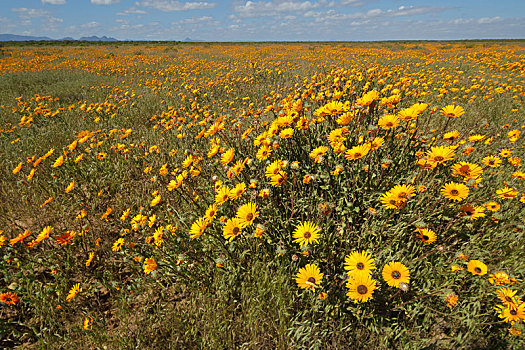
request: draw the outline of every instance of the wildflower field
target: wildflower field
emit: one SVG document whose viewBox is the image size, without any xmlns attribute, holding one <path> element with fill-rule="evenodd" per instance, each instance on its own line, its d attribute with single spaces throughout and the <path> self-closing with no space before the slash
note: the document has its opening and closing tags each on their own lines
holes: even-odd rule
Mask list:
<svg viewBox="0 0 525 350">
<path fill-rule="evenodd" d="M 0 47 L 0 348 L 283 349 L 389 349 L 524 349 L 525 207 L 525 41 L 433 42 L 192 44 L 178 43 L 123 43 L 85 46 L 15 45 Z"/>
</svg>

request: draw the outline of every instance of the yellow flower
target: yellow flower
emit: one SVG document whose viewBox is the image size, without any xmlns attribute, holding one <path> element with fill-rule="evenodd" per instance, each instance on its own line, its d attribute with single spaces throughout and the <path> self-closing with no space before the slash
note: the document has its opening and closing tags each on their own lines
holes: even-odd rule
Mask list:
<svg viewBox="0 0 525 350">
<path fill-rule="evenodd" d="M 418 237 L 424 242 L 428 244 L 434 243 L 436 240 L 436 234 L 433 230 L 425 228 L 417 228 L 416 230 L 418 233 Z"/>
<path fill-rule="evenodd" d="M 497 272 L 495 273 L 490 275 L 489 278 L 489 283 L 490 283 L 497 286 L 505 285 L 510 283 L 510 278 L 508 274 L 504 272 Z"/>
<path fill-rule="evenodd" d="M 310 158 L 314 160 L 315 163 L 320 163 L 323 155 L 328 151 L 328 147 L 324 146 L 319 146 L 311 151 L 309 155 Z"/>
<path fill-rule="evenodd" d="M 257 210 L 257 205 L 254 203 L 250 202 L 241 206 L 238 210 L 236 216 L 238 218 L 241 220 L 241 225 L 242 227 L 246 227 L 252 224 L 253 224 L 254 220 L 259 216 L 259 212 Z"/>
<path fill-rule="evenodd" d="M 204 218 L 209 222 L 210 222 L 216 217 L 218 209 L 218 207 L 217 203 L 212 203 L 207 209 L 205 213 Z"/>
<path fill-rule="evenodd" d="M 270 194 L 271 193 L 270 189 L 264 188 L 266 189 L 261 189 L 258 195 L 259 197 L 263 198 L 267 198 Z"/>
<path fill-rule="evenodd" d="M 226 202 L 229 198 L 230 192 L 230 188 L 227 186 L 224 186 L 220 187 L 215 196 L 215 204 L 216 202 L 219 206 L 220 205 Z"/>
<path fill-rule="evenodd" d="M 410 280 L 410 273 L 406 266 L 399 262 L 391 262 L 384 266 L 382 273 L 383 278 L 388 285 L 394 287 L 399 287 L 399 283 L 404 283 L 408 284 Z"/>
<path fill-rule="evenodd" d="M 348 270 L 347 275 L 353 275 L 359 273 L 363 273 L 369 275 L 373 272 L 371 271 L 377 268 L 375 265 L 374 260 L 368 252 L 364 251 L 358 252 L 360 251 L 354 251 L 346 256 L 345 259 L 344 265 L 345 270 Z"/>
<path fill-rule="evenodd" d="M 441 146 L 433 146 L 435 147 L 431 147 L 431 151 L 427 151 L 428 160 L 437 164 L 443 164 L 447 161 L 453 159 L 455 156 L 455 150 L 453 147 Z"/>
<path fill-rule="evenodd" d="M 450 293 L 446 295 L 445 300 L 447 302 L 447 306 L 450 308 L 452 308 L 457 305 L 458 301 L 458 296 L 454 293 Z"/>
<path fill-rule="evenodd" d="M 267 145 L 262 145 L 257 152 L 256 157 L 259 160 L 265 160 L 271 155 L 272 149 L 272 148 Z"/>
<path fill-rule="evenodd" d="M 63 163 L 64 158 L 65 157 L 61 156 L 57 158 L 52 167 L 55 168 L 60 167 Z"/>
<path fill-rule="evenodd" d="M 71 192 L 75 185 L 75 181 L 73 181 L 66 187 L 65 192 L 67 193 Z"/>
<path fill-rule="evenodd" d="M 203 234 L 205 229 L 209 226 L 209 222 L 205 218 L 201 217 L 196 220 L 192 225 L 189 233 L 191 239 L 195 239 Z"/>
<path fill-rule="evenodd" d="M 66 301 L 70 302 L 80 291 L 80 283 L 76 283 L 78 284 L 72 285 L 74 286 L 70 289 L 66 298 Z"/>
<path fill-rule="evenodd" d="M 121 249 L 125 242 L 124 238 L 120 238 L 115 241 L 112 247 L 112 251 L 118 252 Z"/>
<path fill-rule="evenodd" d="M 235 152 L 234 148 L 229 148 L 221 157 L 221 163 L 222 165 L 226 165 L 232 161 L 234 156 L 234 152 Z"/>
<path fill-rule="evenodd" d="M 295 230 L 293 234 L 294 242 L 299 243 L 301 247 L 302 247 L 315 242 L 318 243 L 319 233 L 321 231 L 319 227 L 314 223 L 309 221 L 307 221 L 298 225 Z"/>
<path fill-rule="evenodd" d="M 17 174 L 22 169 L 23 165 L 23 164 L 21 161 L 12 171 L 13 174 Z"/>
<path fill-rule="evenodd" d="M 242 233 L 243 221 L 241 218 L 234 218 L 228 219 L 228 220 L 223 228 L 223 234 L 224 238 L 229 240 L 231 243 L 231 241 Z"/>
<path fill-rule="evenodd" d="M 410 185 L 406 185 L 404 184 L 402 185 L 397 185 L 392 188 L 389 192 L 389 193 L 395 197 L 398 202 L 405 202 L 409 199 L 412 198 L 416 190 L 415 190 L 414 186 Z"/>
<path fill-rule="evenodd" d="M 378 122 L 378 126 L 386 130 L 389 130 L 394 129 L 399 125 L 400 119 L 395 115 L 384 115 L 384 116 L 380 118 Z"/>
<path fill-rule="evenodd" d="M 466 185 L 459 183 L 450 182 L 442 186 L 441 192 L 444 197 L 450 200 L 455 201 L 460 201 L 468 197 L 469 192 L 469 188 Z"/>
<path fill-rule="evenodd" d="M 154 257 L 149 257 L 151 258 L 146 258 L 144 262 L 144 272 L 147 276 L 149 274 L 157 268 L 157 264 L 153 258 Z"/>
<path fill-rule="evenodd" d="M 93 259 L 95 254 L 94 252 L 90 252 L 88 256 L 88 258 L 85 263 L 85 266 L 88 267 L 89 267 Z"/>
<path fill-rule="evenodd" d="M 456 264 L 452 264 L 451 266 L 451 270 L 452 272 L 456 272 L 462 270 L 463 270 L 463 268 Z"/>
<path fill-rule="evenodd" d="M 90 316 L 89 316 L 84 319 L 83 326 L 84 330 L 86 330 L 90 328 L 92 326 L 93 322 L 93 318 Z"/>
<path fill-rule="evenodd" d="M 235 187 L 230 190 L 229 195 L 228 194 L 230 200 L 235 200 L 241 198 L 242 194 L 246 191 L 246 184 L 243 182 L 239 183 L 238 183 Z"/>
<path fill-rule="evenodd" d="M 505 186 L 505 187 L 496 191 L 497 194 L 500 199 L 511 199 L 515 197 L 518 193 L 517 191 L 512 188 Z"/>
<path fill-rule="evenodd" d="M 483 158 L 482 162 L 486 165 L 493 168 L 498 167 L 499 167 L 502 161 L 498 156 L 488 156 L 484 158 Z"/>
<path fill-rule="evenodd" d="M 293 136 L 294 130 L 293 128 L 285 128 L 287 129 L 283 129 L 279 134 L 279 137 L 283 139 L 290 138 Z"/>
<path fill-rule="evenodd" d="M 161 195 L 158 195 L 151 201 L 150 206 L 155 206 L 161 202 Z"/>
<path fill-rule="evenodd" d="M 487 272 L 487 266 L 482 262 L 478 260 L 470 260 L 467 266 L 467 270 L 470 272 L 474 275 L 485 275 Z"/>
<path fill-rule="evenodd" d="M 287 173 L 283 171 L 282 171 L 275 175 L 270 178 L 270 180 L 271 184 L 275 187 L 279 187 L 280 186 L 284 183 L 287 178 Z"/>
<path fill-rule="evenodd" d="M 323 273 L 321 273 L 319 268 L 315 265 L 311 264 L 307 264 L 304 268 L 301 268 L 297 274 L 296 278 L 296 282 L 299 287 L 303 289 L 310 289 L 314 290 L 315 287 L 319 287 L 322 282 Z"/>
<path fill-rule="evenodd" d="M 366 302 L 374 297 L 371 296 L 377 288 L 377 284 L 375 280 L 371 278 L 369 274 L 360 273 L 351 276 L 348 281 L 346 285 L 348 289 L 347 296 L 351 299 L 353 299 L 355 303 L 360 302 Z"/>
<path fill-rule="evenodd" d="M 457 118 L 461 116 L 465 113 L 463 108 L 459 106 L 451 105 L 447 105 L 447 106 L 442 108 L 440 112 L 442 115 L 448 117 L 453 118 Z"/>
<path fill-rule="evenodd" d="M 455 164 L 451 167 L 453 176 L 461 176 L 466 179 L 477 178 L 481 176 L 483 172 L 483 169 L 478 165 L 474 163 L 464 162 L 460 162 Z"/>
<path fill-rule="evenodd" d="M 129 209 L 124 210 L 120 218 L 121 221 L 125 221 L 128 217 L 130 213 L 131 208 L 127 208 Z"/>
<path fill-rule="evenodd" d="M 30 181 L 34 176 L 36 169 L 34 168 L 32 169 L 31 170 L 27 177 L 27 181 Z"/>
<path fill-rule="evenodd" d="M 348 160 L 356 160 L 361 158 L 368 154 L 371 149 L 371 145 L 369 144 L 361 144 L 363 145 L 358 145 L 353 147 L 345 152 L 345 158 Z"/>
<path fill-rule="evenodd" d="M 50 203 L 53 199 L 53 197 L 50 197 L 39 206 L 42 208 L 46 205 Z"/>
</svg>

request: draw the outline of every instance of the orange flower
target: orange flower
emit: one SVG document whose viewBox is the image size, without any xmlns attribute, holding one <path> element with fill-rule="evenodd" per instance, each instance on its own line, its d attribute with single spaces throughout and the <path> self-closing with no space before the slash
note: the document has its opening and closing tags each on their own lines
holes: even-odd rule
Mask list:
<svg viewBox="0 0 525 350">
<path fill-rule="evenodd" d="M 0 302 L 6 303 L 8 305 L 15 305 L 19 302 L 19 298 L 15 293 L 7 292 L 5 293 L 1 293 L 0 296 Z"/>
</svg>

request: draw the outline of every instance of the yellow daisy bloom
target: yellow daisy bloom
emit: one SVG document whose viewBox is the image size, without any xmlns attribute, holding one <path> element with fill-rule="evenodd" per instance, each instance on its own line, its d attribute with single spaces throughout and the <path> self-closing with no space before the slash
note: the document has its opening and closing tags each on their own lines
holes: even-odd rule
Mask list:
<svg viewBox="0 0 525 350">
<path fill-rule="evenodd" d="M 254 203 L 248 203 L 243 205 L 238 209 L 236 217 L 240 219 L 241 221 L 241 225 L 242 227 L 246 227 L 252 224 L 253 224 L 254 220 L 259 216 L 259 212 L 257 210 L 257 205 Z"/>
<path fill-rule="evenodd" d="M 398 288 L 400 283 L 404 283 L 408 284 L 410 280 L 410 272 L 406 266 L 399 262 L 391 262 L 384 266 L 382 273 L 383 278 L 388 285 L 394 287 Z"/>
<path fill-rule="evenodd" d="M 470 260 L 467 265 L 467 270 L 470 272 L 474 275 L 485 275 L 487 272 L 487 266 L 482 262 L 478 260 Z"/>
<path fill-rule="evenodd" d="M 294 242 L 299 243 L 301 247 L 306 246 L 314 242 L 318 243 L 319 233 L 321 231 L 319 227 L 314 223 L 309 221 L 305 221 L 307 222 L 302 223 L 296 227 L 293 234 Z"/>
<path fill-rule="evenodd" d="M 364 251 L 358 252 L 360 251 L 354 251 L 346 256 L 345 259 L 344 265 L 345 270 L 348 270 L 347 275 L 353 275 L 357 273 L 363 273 L 368 275 L 372 273 L 372 270 L 376 269 L 375 265 L 374 260 L 368 252 Z"/>
<path fill-rule="evenodd" d="M 468 197 L 469 191 L 469 189 L 466 185 L 459 183 L 450 182 L 442 186 L 441 191 L 442 195 L 446 198 L 453 201 L 460 201 Z"/>
<path fill-rule="evenodd" d="M 355 303 L 360 302 L 366 302 L 374 297 L 371 296 L 377 288 L 377 282 L 371 278 L 369 274 L 356 274 L 351 277 L 348 281 L 346 285 L 348 291 L 346 294 L 349 298 L 354 300 Z"/>
<path fill-rule="evenodd" d="M 231 241 L 242 233 L 242 219 L 238 218 L 230 218 L 232 219 L 228 219 L 228 220 L 223 228 L 223 234 L 224 238 L 229 240 L 231 243 Z"/>
<path fill-rule="evenodd" d="M 448 106 L 442 108 L 440 112 L 442 114 L 441 115 L 452 118 L 457 118 L 461 116 L 465 113 L 463 108 L 459 106 L 453 105 L 446 105 Z"/>
<path fill-rule="evenodd" d="M 314 288 L 319 286 L 322 282 L 322 278 L 324 274 L 320 272 L 320 269 L 315 265 L 311 264 L 307 264 L 304 268 L 301 268 L 297 274 L 296 278 L 296 282 L 299 287 L 303 289 L 310 289 L 314 290 Z"/>
</svg>

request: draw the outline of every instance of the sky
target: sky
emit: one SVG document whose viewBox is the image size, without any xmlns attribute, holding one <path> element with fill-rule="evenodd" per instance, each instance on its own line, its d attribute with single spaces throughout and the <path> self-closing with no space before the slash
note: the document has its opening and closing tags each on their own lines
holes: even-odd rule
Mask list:
<svg viewBox="0 0 525 350">
<path fill-rule="evenodd" d="M 184 1 L 162 0 L 0 0 L 0 33 L 49 37 L 55 39 L 70 37 L 77 39 L 83 36 L 109 36 L 121 40 L 170 40 L 181 41 L 187 39 L 210 41 L 339 41 L 495 39 L 525 38 L 525 0 L 339 0 L 268 0 L 239 1 L 198 0 Z"/>
</svg>

